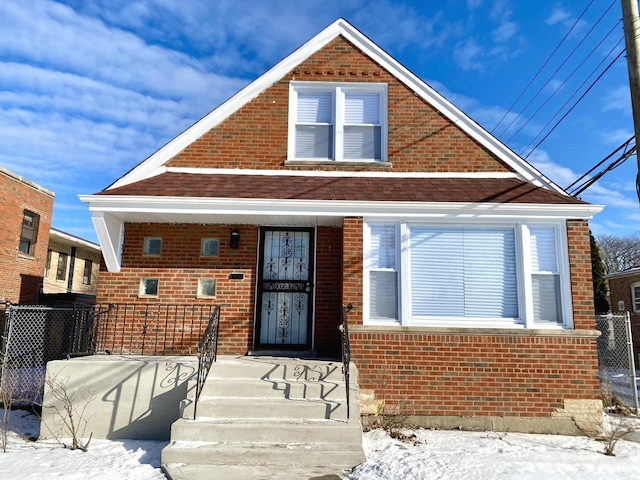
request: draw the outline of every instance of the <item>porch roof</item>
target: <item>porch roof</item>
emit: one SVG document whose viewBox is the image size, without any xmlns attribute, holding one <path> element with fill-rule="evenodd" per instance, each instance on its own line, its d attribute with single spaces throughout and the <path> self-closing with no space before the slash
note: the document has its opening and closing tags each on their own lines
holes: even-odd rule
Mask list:
<svg viewBox="0 0 640 480">
<path fill-rule="evenodd" d="M 130 184 L 100 192 L 96 195 L 146 197 L 231 198 L 254 199 L 377 202 L 453 202 L 505 204 L 509 203 L 526 204 L 537 204 L 588 205 L 581 200 L 546 189 L 517 178 L 461 177 L 339 176 L 204 174 L 196 174 L 180 172 L 167 172 Z"/>
</svg>

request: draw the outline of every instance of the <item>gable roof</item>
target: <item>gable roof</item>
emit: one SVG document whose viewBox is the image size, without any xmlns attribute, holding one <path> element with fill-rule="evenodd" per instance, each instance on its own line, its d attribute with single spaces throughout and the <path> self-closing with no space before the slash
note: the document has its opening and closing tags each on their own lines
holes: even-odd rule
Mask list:
<svg viewBox="0 0 640 480">
<path fill-rule="evenodd" d="M 284 76 L 302 62 L 340 35 L 389 72 L 458 127 L 517 173 L 520 178 L 535 185 L 566 195 L 566 192 L 501 142 L 387 53 L 344 19 L 340 18 L 334 22 L 247 86 L 175 138 L 109 186 L 107 190 L 113 189 L 149 178 L 165 171 L 162 167 L 172 158 L 214 127 L 218 125 Z"/>
</svg>

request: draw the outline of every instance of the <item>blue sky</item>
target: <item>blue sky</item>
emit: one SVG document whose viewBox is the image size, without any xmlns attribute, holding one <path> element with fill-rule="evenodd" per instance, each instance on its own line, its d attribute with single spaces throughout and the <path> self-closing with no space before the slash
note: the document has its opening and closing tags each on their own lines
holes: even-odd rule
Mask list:
<svg viewBox="0 0 640 480">
<path fill-rule="evenodd" d="M 446 2 L 398 0 L 306 0 L 302 2 L 260 0 L 70 0 L 57 2 L 48 0 L 0 1 L 0 165 L 56 192 L 52 226 L 90 240 L 96 239 L 87 206 L 78 201 L 77 195 L 99 192 L 340 16 L 344 18 L 518 153 L 528 153 L 623 48 L 619 0 L 594 0 L 578 22 L 589 1 L 501 0 L 450 0 Z M 546 140 L 527 159 L 560 186 L 565 187 L 633 135 L 626 62 L 623 54 Z M 591 223 L 594 234 L 637 234 L 640 211 L 635 191 L 636 160 L 634 156 L 581 195 L 584 200 L 607 206 Z M 510 108 L 565 35 L 566 40 L 510 112 Z"/>
</svg>

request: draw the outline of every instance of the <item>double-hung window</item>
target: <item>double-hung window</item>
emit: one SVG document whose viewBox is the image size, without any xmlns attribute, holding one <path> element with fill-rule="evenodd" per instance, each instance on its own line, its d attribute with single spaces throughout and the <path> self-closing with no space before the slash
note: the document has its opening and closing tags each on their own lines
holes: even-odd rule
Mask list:
<svg viewBox="0 0 640 480">
<path fill-rule="evenodd" d="M 386 161 L 386 141 L 387 129 L 386 125 L 387 89 L 386 84 L 292 82 L 290 93 L 289 134 L 289 160 L 373 161 L 378 162 Z"/>
<path fill-rule="evenodd" d="M 38 231 L 40 216 L 27 210 L 23 210 L 23 219 L 18 249 L 21 252 L 28 255 L 33 256 L 35 251 L 35 247 L 37 240 Z"/>
<path fill-rule="evenodd" d="M 473 224 L 469 225 L 398 222 L 381 223 L 376 221 L 365 224 L 365 322 L 389 324 L 442 326 L 544 328 L 571 325 L 570 294 L 566 264 L 566 250 L 563 245 L 561 224 Z"/>
</svg>

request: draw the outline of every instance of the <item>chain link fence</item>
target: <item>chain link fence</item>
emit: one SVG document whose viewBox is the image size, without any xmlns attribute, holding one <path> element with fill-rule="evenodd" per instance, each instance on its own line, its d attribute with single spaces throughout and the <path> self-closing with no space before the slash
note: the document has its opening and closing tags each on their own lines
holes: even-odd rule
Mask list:
<svg viewBox="0 0 640 480">
<path fill-rule="evenodd" d="M 93 305 L 83 305 L 63 307 L 29 306 L 8 304 L 0 308 L 0 361 L 1 365 L 0 388 L 4 399 L 37 403 L 41 400 L 44 384 L 47 361 L 88 354 L 92 350 L 94 309 Z"/>
<path fill-rule="evenodd" d="M 600 378 L 601 387 L 606 403 L 620 404 L 637 412 L 639 407 L 636 373 L 633 356 L 633 346 L 631 332 L 630 315 L 628 313 L 619 315 L 596 315 L 596 328 L 602 333 L 597 341 Z"/>
</svg>

